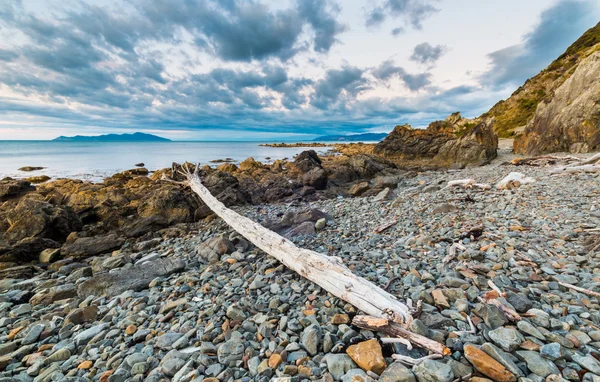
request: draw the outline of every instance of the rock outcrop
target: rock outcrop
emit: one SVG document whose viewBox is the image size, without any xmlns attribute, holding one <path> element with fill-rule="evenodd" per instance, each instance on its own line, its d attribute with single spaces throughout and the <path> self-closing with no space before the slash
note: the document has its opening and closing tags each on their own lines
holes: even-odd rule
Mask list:
<svg viewBox="0 0 600 382">
<path fill-rule="evenodd" d="M 597 50 L 597 45 L 600 41 L 600 23 L 587 31 L 562 54 L 545 69 L 535 76 L 529 79 L 507 99 L 498 102 L 486 113 L 479 118 L 494 118 L 494 130 L 501 138 L 509 138 L 519 134 L 525 128 L 536 112 L 538 104 L 551 101 L 555 92 L 571 75 L 576 68 L 592 53 Z"/>
<path fill-rule="evenodd" d="M 600 149 L 600 52 L 595 52 L 582 61 L 571 76 L 558 88 L 550 101 L 540 103 L 532 119 L 527 126 L 523 134 L 515 139 L 514 148 L 516 152 L 529 155 L 534 155 L 551 152 L 566 151 L 577 153 L 595 151 Z"/>
<path fill-rule="evenodd" d="M 408 124 L 398 126 L 381 142 L 375 146 L 374 153 L 390 158 L 401 160 L 427 160 L 437 165 L 462 167 L 470 165 L 484 165 L 497 156 L 498 139 L 491 126 L 492 120 L 471 120 L 461 117 L 460 113 L 454 113 L 442 121 L 434 121 L 425 129 L 414 129 Z"/>
</svg>

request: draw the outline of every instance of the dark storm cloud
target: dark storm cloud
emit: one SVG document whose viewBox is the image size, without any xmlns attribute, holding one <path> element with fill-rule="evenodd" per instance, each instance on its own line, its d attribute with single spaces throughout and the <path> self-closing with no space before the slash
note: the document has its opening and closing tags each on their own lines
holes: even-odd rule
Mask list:
<svg viewBox="0 0 600 382">
<path fill-rule="evenodd" d="M 387 60 L 372 70 L 372 75 L 379 80 L 387 81 L 396 76 L 401 79 L 407 88 L 412 91 L 417 91 L 431 84 L 431 75 L 428 73 L 413 74 L 407 73 L 405 69 L 394 64 L 392 60 Z"/>
<path fill-rule="evenodd" d="M 527 79 L 539 72 L 565 51 L 567 47 L 583 34 L 585 30 L 595 25 L 599 21 L 594 18 L 594 9 L 599 4 L 594 0 L 579 1 L 575 0 L 563 0 L 542 12 L 540 20 L 533 30 L 524 36 L 522 44 L 511 46 L 488 54 L 491 63 L 489 70 L 480 76 L 481 82 L 489 86 L 498 87 L 520 85 Z"/>
<path fill-rule="evenodd" d="M 363 70 L 359 68 L 350 66 L 346 66 L 341 69 L 331 69 L 327 71 L 326 76 L 315 84 L 315 93 L 314 97 L 311 101 L 312 105 L 320 109 L 325 109 L 337 102 L 342 98 L 353 98 L 362 91 L 368 89 L 368 83 L 367 79 L 363 77 Z"/>
<path fill-rule="evenodd" d="M 371 9 L 366 18 L 366 25 L 369 27 L 378 26 L 384 22 L 388 17 L 394 19 L 400 19 L 408 25 L 412 26 L 415 29 L 422 29 L 422 22 L 439 10 L 433 5 L 438 1 L 434 0 L 385 0 L 384 2 Z M 402 32 L 398 27 L 391 32 L 396 35 Z"/>
<path fill-rule="evenodd" d="M 140 11 L 155 25 L 159 25 L 162 31 L 174 38 L 175 27 L 182 26 L 193 35 L 198 46 L 204 49 L 210 49 L 224 60 L 244 61 L 259 60 L 271 57 L 276 57 L 284 61 L 289 59 L 299 52 L 308 48 L 308 43 L 300 39 L 305 25 L 309 25 L 313 33 L 312 44 L 314 51 L 326 54 L 336 41 L 339 34 L 345 31 L 346 27 L 339 23 L 336 18 L 338 7 L 334 2 L 318 0 L 298 0 L 293 8 L 275 11 L 270 10 L 265 4 L 252 1 L 240 2 L 229 1 L 183 0 L 175 1 L 159 0 L 151 3 L 139 2 Z"/>
<path fill-rule="evenodd" d="M 426 42 L 414 46 L 412 56 L 411 54 L 410 60 L 418 63 L 425 64 L 433 64 L 439 60 L 446 51 L 448 49 L 444 46 L 440 45 L 433 46 Z"/>
</svg>

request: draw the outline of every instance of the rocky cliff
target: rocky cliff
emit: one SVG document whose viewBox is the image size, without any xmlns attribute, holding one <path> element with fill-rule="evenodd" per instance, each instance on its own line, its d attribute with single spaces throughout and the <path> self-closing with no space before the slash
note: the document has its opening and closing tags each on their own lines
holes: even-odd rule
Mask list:
<svg viewBox="0 0 600 382">
<path fill-rule="evenodd" d="M 498 137 L 493 131 L 491 119 L 480 119 L 472 120 L 461 117 L 460 113 L 454 113 L 442 121 L 434 121 L 425 129 L 414 129 L 408 124 L 398 126 L 381 142 L 375 146 L 374 153 L 386 157 L 399 160 L 426 160 L 436 165 L 461 167 L 472 165 L 482 165 L 495 158 L 498 145 Z"/>
<path fill-rule="evenodd" d="M 526 81 L 524 85 L 520 87 L 507 99 L 499 102 L 481 117 L 494 117 L 494 129 L 500 137 L 508 138 L 523 130 L 534 115 L 538 105 L 542 102 L 548 102 L 552 100 L 555 92 L 574 72 L 577 68 L 589 55 L 598 50 L 598 45 L 600 41 L 600 23 L 594 27 L 588 30 L 559 57 L 544 70 L 534 77 Z"/>
<path fill-rule="evenodd" d="M 600 149 L 600 48 L 586 58 L 576 67 L 574 72 L 555 92 L 551 99 L 540 103 L 522 135 L 515 140 L 514 148 L 516 152 L 532 155 L 557 151 L 588 152 Z"/>
</svg>

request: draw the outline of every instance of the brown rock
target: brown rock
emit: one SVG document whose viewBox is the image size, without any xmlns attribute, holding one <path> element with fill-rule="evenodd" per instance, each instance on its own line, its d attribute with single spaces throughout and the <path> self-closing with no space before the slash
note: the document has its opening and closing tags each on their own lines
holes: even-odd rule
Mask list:
<svg viewBox="0 0 600 382">
<path fill-rule="evenodd" d="M 137 326 L 135 325 L 128 325 L 125 330 L 125 334 L 128 335 L 133 335 L 137 330 Z"/>
<path fill-rule="evenodd" d="M 374 153 L 388 157 L 404 160 L 426 159 L 438 164 L 447 166 L 456 165 L 461 167 L 469 165 L 481 165 L 487 163 L 497 155 L 498 139 L 492 127 L 492 120 L 471 120 L 461 117 L 459 113 L 454 113 L 442 121 L 433 122 L 425 129 L 414 129 L 409 125 L 396 126 L 392 132 L 381 142 L 375 146 Z"/>
<path fill-rule="evenodd" d="M 95 304 L 87 307 L 81 308 L 77 308 L 67 315 L 65 319 L 65 323 L 73 323 L 74 325 L 78 325 L 86 322 L 90 322 L 94 321 L 97 317 L 98 313 L 98 308 Z"/>
<path fill-rule="evenodd" d="M 280 354 L 275 353 L 271 355 L 269 359 L 268 364 L 270 368 L 275 369 L 283 362 L 282 358 Z"/>
<path fill-rule="evenodd" d="M 37 293 L 30 299 L 29 303 L 32 305 L 47 305 L 60 300 L 76 297 L 78 293 L 74 284 L 64 284 L 44 290 Z"/>
<path fill-rule="evenodd" d="M 349 346 L 346 351 L 346 352 L 359 367 L 366 371 L 371 371 L 377 374 L 381 374 L 386 368 L 386 363 L 384 358 L 383 358 L 381 346 L 376 339 L 370 339 L 372 340 L 365 341 L 358 344 Z"/>
<path fill-rule="evenodd" d="M 350 320 L 348 315 L 346 314 L 340 314 L 338 313 L 333 316 L 331 320 L 331 323 L 336 325 L 343 324 L 347 324 Z"/>
<path fill-rule="evenodd" d="M 364 192 L 368 191 L 370 187 L 368 182 L 360 182 L 355 184 L 350 188 L 349 193 L 350 194 L 354 196 L 359 196 L 363 194 Z"/>
<path fill-rule="evenodd" d="M 48 248 L 41 252 L 39 258 L 40 263 L 49 263 L 53 262 L 59 258 L 60 254 L 60 249 L 58 248 Z"/>
<path fill-rule="evenodd" d="M 85 360 L 87 361 L 84 361 L 78 365 L 78 369 L 81 369 L 86 370 L 91 368 L 93 364 L 93 362 L 89 360 Z"/>
<path fill-rule="evenodd" d="M 444 308 L 448 308 L 451 306 L 450 305 L 448 301 L 443 293 L 443 291 L 439 289 L 434 289 L 431 293 L 433 298 L 434 298 L 435 305 Z"/>
<path fill-rule="evenodd" d="M 478 371 L 496 381 L 503 382 L 513 382 L 517 380 L 517 378 L 498 362 L 481 350 L 470 344 L 464 345 L 464 354 L 467 359 Z"/>
</svg>

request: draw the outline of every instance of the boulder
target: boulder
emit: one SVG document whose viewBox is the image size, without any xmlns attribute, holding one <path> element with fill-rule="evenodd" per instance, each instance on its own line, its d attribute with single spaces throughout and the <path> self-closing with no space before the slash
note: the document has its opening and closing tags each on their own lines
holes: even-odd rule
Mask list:
<svg viewBox="0 0 600 382">
<path fill-rule="evenodd" d="M 303 173 L 306 173 L 316 168 L 322 168 L 322 163 L 315 150 L 308 150 L 302 152 L 298 154 L 294 161 L 294 164 L 297 169 Z"/>
<path fill-rule="evenodd" d="M 454 166 L 463 167 L 471 165 L 480 166 L 488 163 L 497 156 L 498 142 L 498 138 L 493 128 L 493 120 L 484 120 L 471 128 L 467 127 L 463 130 L 456 132 L 458 139 L 450 140 L 440 147 L 438 154 L 434 157 L 434 161 L 450 166 Z"/>
<path fill-rule="evenodd" d="M 148 288 L 149 284 L 154 278 L 167 276 L 174 273 L 182 271 L 185 267 L 185 263 L 180 259 L 166 258 L 162 258 L 156 260 L 139 264 L 113 272 L 100 274 L 85 281 L 79 285 L 77 291 L 78 295 L 84 298 L 90 295 L 101 296 L 99 295 L 114 296 L 129 290 L 138 291 Z"/>
<path fill-rule="evenodd" d="M 124 242 L 124 238 L 118 237 L 114 232 L 109 234 L 90 237 L 79 237 L 72 244 L 66 243 L 61 249 L 61 255 L 65 257 L 86 257 L 93 256 L 111 251 L 120 248 Z"/>
<path fill-rule="evenodd" d="M 216 198 L 227 206 L 238 205 L 243 205 L 247 203 L 249 199 L 249 196 L 241 190 L 239 182 L 237 178 L 226 172 L 220 171 L 215 171 L 207 175 L 203 180 L 203 184 Z"/>
<path fill-rule="evenodd" d="M 323 190 L 327 188 L 328 177 L 325 171 L 321 168 L 314 168 L 303 175 L 302 180 L 303 185 L 312 187 L 317 190 Z"/>
<path fill-rule="evenodd" d="M 442 121 L 434 121 L 425 129 L 414 129 L 408 124 L 398 126 L 381 142 L 375 146 L 374 153 L 383 156 L 401 160 L 427 160 L 436 165 L 449 166 L 453 165 L 463 167 L 469 165 L 480 165 L 488 163 L 497 156 L 498 138 L 492 127 L 493 120 L 471 120 L 461 117 L 460 113 L 454 113 Z"/>
<path fill-rule="evenodd" d="M 47 289 L 42 290 L 37 293 L 30 299 L 29 303 L 32 305 L 47 305 L 59 300 L 61 300 L 75 297 L 77 296 L 77 292 L 74 284 L 63 284 Z"/>
<path fill-rule="evenodd" d="M 349 193 L 350 195 L 355 196 L 359 196 L 370 189 L 370 186 L 368 182 L 364 181 L 363 182 L 359 182 L 355 184 L 350 188 Z"/>
<path fill-rule="evenodd" d="M 82 224 L 79 218 L 71 208 L 66 206 L 56 206 L 43 201 L 31 198 L 22 198 L 15 207 L 7 212 L 7 219 L 9 226 L 4 235 L 4 239 L 9 243 L 16 243 L 26 238 L 38 237 L 51 239 L 57 241 L 63 241 L 71 232 L 81 230 Z"/>
<path fill-rule="evenodd" d="M 242 171 L 250 171 L 250 172 L 258 169 L 262 169 L 264 166 L 263 164 L 257 161 L 254 158 L 250 157 L 240 163 L 239 168 Z"/>
<path fill-rule="evenodd" d="M 576 68 L 572 75 L 556 90 L 550 99 L 539 103 L 533 117 L 528 123 L 522 135 L 517 137 L 514 142 L 514 149 L 517 153 L 531 155 L 562 151 L 571 152 L 588 152 L 600 150 L 600 52 L 596 51 L 583 60 Z"/>
<path fill-rule="evenodd" d="M 185 193 L 181 188 L 171 185 L 166 185 L 149 193 L 147 197 L 143 199 L 137 210 L 140 217 L 147 218 L 153 216 L 161 216 L 165 218 L 169 224 L 188 222 L 192 221 L 197 204 L 193 198 Z"/>
</svg>

